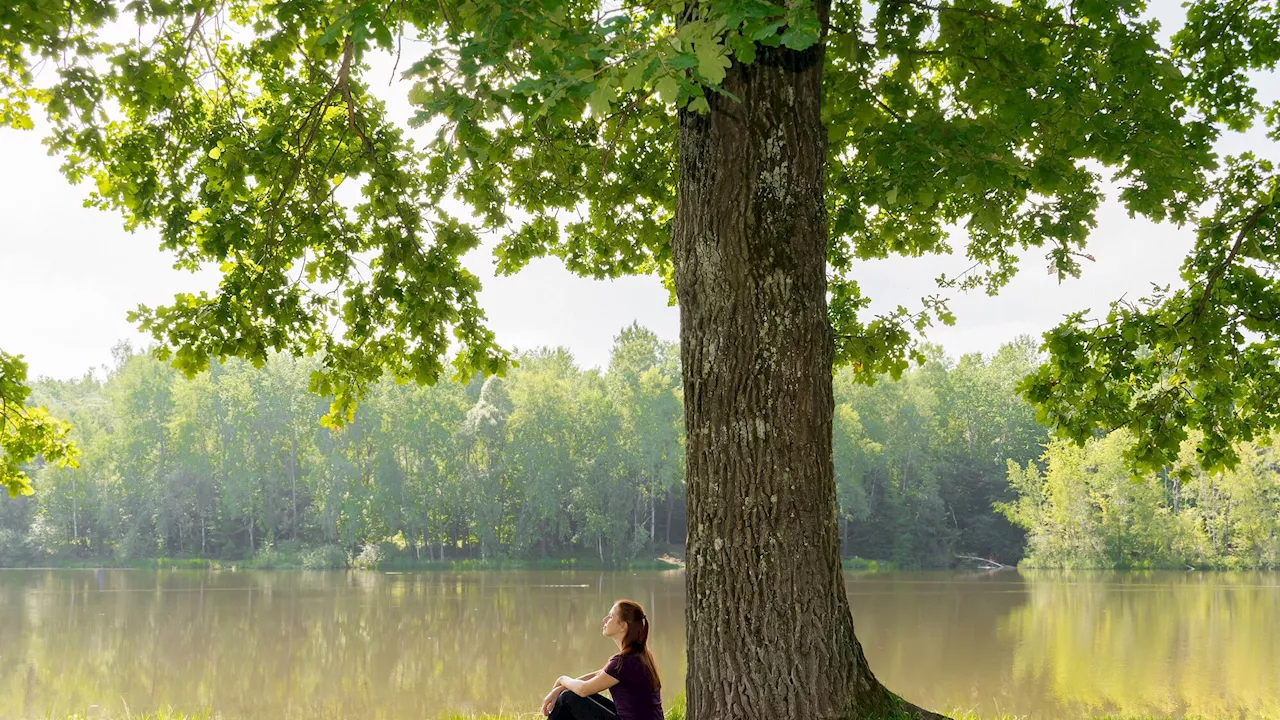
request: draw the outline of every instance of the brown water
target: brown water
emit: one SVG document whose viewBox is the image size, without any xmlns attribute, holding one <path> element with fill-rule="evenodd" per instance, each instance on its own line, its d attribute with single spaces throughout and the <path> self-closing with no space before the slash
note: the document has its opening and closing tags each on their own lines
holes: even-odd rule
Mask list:
<svg viewBox="0 0 1280 720">
<path fill-rule="evenodd" d="M 423 718 L 448 710 L 521 712 L 530 717 L 558 674 L 576 675 L 601 667 L 614 649 L 599 633 L 600 620 L 614 598 L 631 597 L 648 607 L 654 622 L 653 646 L 671 697 L 684 686 L 683 574 L 676 572 L 481 572 L 451 573 L 0 570 L 0 719 L 175 708 L 216 710 L 227 716 L 265 718 L 300 717 Z M 1104 714 L 1276 715 L 1280 705 L 1280 573 L 1201 574 L 1032 573 L 1008 571 L 988 574 L 912 573 L 849 577 L 848 588 L 858 631 L 872 668 L 892 688 L 925 707 L 1055 717 Z"/>
</svg>

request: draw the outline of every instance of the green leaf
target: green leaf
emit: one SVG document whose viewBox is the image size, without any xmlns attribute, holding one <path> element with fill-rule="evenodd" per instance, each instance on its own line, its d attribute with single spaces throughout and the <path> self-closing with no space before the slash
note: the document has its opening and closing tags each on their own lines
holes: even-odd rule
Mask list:
<svg viewBox="0 0 1280 720">
<path fill-rule="evenodd" d="M 696 55 L 698 62 L 698 72 L 709 84 L 716 85 L 721 84 L 726 76 L 726 71 L 731 65 L 731 60 L 727 57 L 725 46 L 715 42 L 704 42 L 696 46 Z"/>
<path fill-rule="evenodd" d="M 609 81 L 598 83 L 588 100 L 588 104 L 592 116 L 598 119 L 603 119 L 608 115 L 611 104 L 616 100 L 617 94 Z"/>
<path fill-rule="evenodd" d="M 817 43 L 820 37 L 819 29 L 815 26 L 803 25 L 793 25 L 788 27 L 781 37 L 782 45 L 792 50 L 799 51 L 805 50 Z"/>
<path fill-rule="evenodd" d="M 655 89 L 662 101 L 668 103 L 673 103 L 677 100 L 680 86 L 678 81 L 674 76 L 668 75 L 658 80 L 655 86 Z"/>
<path fill-rule="evenodd" d="M 631 92 L 636 90 L 643 86 L 646 67 L 645 65 L 638 63 L 633 65 L 623 78 L 620 88 L 623 92 Z"/>
</svg>

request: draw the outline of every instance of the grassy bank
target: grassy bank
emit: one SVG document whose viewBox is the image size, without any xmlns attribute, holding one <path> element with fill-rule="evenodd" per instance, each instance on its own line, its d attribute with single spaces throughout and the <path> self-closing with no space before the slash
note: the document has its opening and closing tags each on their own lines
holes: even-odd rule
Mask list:
<svg viewBox="0 0 1280 720">
<path fill-rule="evenodd" d="M 437 561 L 408 558 L 371 558 L 366 554 L 351 556 L 340 548 L 330 546 L 318 548 L 288 549 L 270 549 L 244 559 L 218 559 L 190 557 L 129 558 L 70 558 L 48 557 L 15 568 L 64 569 L 237 570 L 307 570 L 362 569 L 385 571 L 461 571 L 548 570 L 616 571 L 621 570 L 678 570 L 682 565 L 662 560 L 636 560 L 623 563 L 605 564 L 596 559 L 571 558 L 522 560 L 514 559 L 464 559 Z"/>
<path fill-rule="evenodd" d="M 896 564 L 890 561 L 885 561 L 869 560 L 855 556 L 855 557 L 842 559 L 842 569 L 848 571 L 871 572 L 891 572 L 899 569 Z"/>
<path fill-rule="evenodd" d="M 46 716 L 46 720 L 234 720 L 218 713 L 202 712 L 189 713 L 168 709 L 163 709 L 152 713 L 93 714 L 89 715 Z M 533 710 L 527 712 L 494 714 L 480 713 L 476 714 L 442 713 L 436 716 L 436 720 L 537 720 L 543 717 L 539 711 Z M 947 715 L 954 720 L 1025 720 L 1026 716 L 1004 714 L 996 715 L 982 715 L 967 711 L 952 711 Z M 1108 715 L 1081 719 L 1086 720 L 1220 720 L 1216 718 L 1203 718 L 1192 716 L 1176 719 L 1171 716 Z M 665 720 L 685 720 L 684 698 L 682 693 L 668 708 L 665 714 Z M 316 720 L 346 720 L 342 715 L 307 715 Z M 884 720 L 897 720 L 892 717 Z"/>
<path fill-rule="evenodd" d="M 603 563 L 597 556 L 527 559 L 493 558 L 489 559 L 467 558 L 436 560 L 415 557 L 413 553 L 389 544 L 364 546 L 355 551 L 336 545 L 304 545 L 299 543 L 283 542 L 244 558 L 214 558 L 189 556 L 141 558 L 43 556 L 31 558 L 26 562 L 6 567 L 86 569 L 101 568 L 140 569 L 239 570 L 294 570 L 367 569 L 387 571 L 487 571 L 510 570 L 575 570 L 594 571 L 627 570 L 683 570 L 683 560 L 667 551 L 654 561 L 646 558 L 614 563 Z M 854 572 L 892 572 L 900 569 L 894 562 L 851 557 L 842 559 L 842 569 Z"/>
<path fill-rule="evenodd" d="M 184 712 L 166 708 L 155 712 L 143 713 L 122 713 L 118 714 L 96 713 L 88 715 L 46 716 L 46 720 L 236 720 L 232 717 L 206 711 L 198 712 Z M 435 720 L 538 720 L 543 717 L 536 709 L 522 712 L 509 712 L 500 714 L 443 712 L 435 716 Z M 1181 718 L 1154 715 L 1107 715 L 1101 716 L 1082 717 L 1082 720 L 1220 720 L 1224 719 L 1198 716 L 1188 716 Z M 969 711 L 954 709 L 946 714 L 953 720 L 1025 720 L 1027 716 L 1006 714 L 984 715 Z M 682 692 L 666 703 L 665 720 L 685 720 L 686 710 L 684 693 Z M 299 720 L 303 717 L 313 720 L 346 720 L 346 716 L 336 713 L 310 711 L 297 716 Z M 1273 716 L 1259 715 L 1256 720 L 1265 720 Z M 279 720 L 293 720 L 293 717 L 283 717 Z M 900 720 L 891 717 L 884 720 Z"/>
</svg>

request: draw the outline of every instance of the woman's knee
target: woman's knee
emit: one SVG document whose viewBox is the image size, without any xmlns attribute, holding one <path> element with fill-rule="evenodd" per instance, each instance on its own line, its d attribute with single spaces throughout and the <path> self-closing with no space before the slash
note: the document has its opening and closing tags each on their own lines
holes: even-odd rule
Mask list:
<svg viewBox="0 0 1280 720">
<path fill-rule="evenodd" d="M 567 689 L 562 691 L 556 701 L 556 705 L 564 705 L 571 708 L 580 706 L 585 699 L 572 691 Z"/>
<path fill-rule="evenodd" d="M 557 705 L 563 705 L 572 717 L 584 720 L 594 720 L 600 718 L 617 717 L 611 706 L 613 704 L 599 694 L 586 698 L 566 689 L 557 699 Z"/>
</svg>

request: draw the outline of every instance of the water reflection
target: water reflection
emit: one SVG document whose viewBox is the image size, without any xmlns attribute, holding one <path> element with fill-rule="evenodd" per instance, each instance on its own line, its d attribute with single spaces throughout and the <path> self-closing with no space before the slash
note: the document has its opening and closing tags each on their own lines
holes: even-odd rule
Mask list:
<svg viewBox="0 0 1280 720">
<path fill-rule="evenodd" d="M 42 717 L 99 708 L 116 712 L 165 706 L 212 709 L 234 717 L 433 717 L 443 710 L 532 712 L 556 675 L 594 670 L 613 652 L 612 642 L 599 635 L 599 621 L 613 599 L 628 596 L 645 604 L 654 620 L 653 644 L 670 694 L 684 686 L 683 576 L 679 573 L 479 572 L 449 574 L 84 571 L 0 571 L 0 718 Z M 1004 572 L 974 575 L 919 573 L 849 578 L 848 587 L 859 633 L 874 670 L 890 687 L 927 706 L 1063 718 L 1106 712 L 1191 714 L 1219 717 L 1277 712 L 1280 701 L 1280 574 L 1073 574 Z"/>
<path fill-rule="evenodd" d="M 1084 573 L 1010 571 L 963 577 L 923 573 L 880 576 L 848 583 L 858 629 L 872 666 L 887 685 L 926 707 L 1049 717 L 1077 718 L 1107 714 L 1224 717 L 1276 715 L 1280 701 L 1280 573 Z"/>
<path fill-rule="evenodd" d="M 1280 704 L 1280 578 L 1274 573 L 1155 573 L 1099 575 L 1037 572 L 1030 586 L 1029 602 L 1002 622 L 1002 634 L 1018 646 L 1011 675 L 1018 680 L 1034 680 L 1045 685 L 1061 703 L 1094 714 L 1122 709 L 1127 713 L 1169 714 L 1217 717 L 1274 715 Z"/>
<path fill-rule="evenodd" d="M 0 574 L 0 666 L 6 669 L 0 688 L 0 717 L 26 717 L 86 710 L 91 705 L 118 710 L 158 707 L 212 708 L 229 715 L 258 717 L 314 713 L 392 718 L 433 716 L 443 709 L 533 711 L 557 675 L 600 668 L 612 653 L 613 643 L 599 634 L 599 621 L 615 598 L 627 595 L 647 605 L 655 622 L 654 649 L 669 678 L 683 677 L 683 576 L 676 574 L 531 573 L 389 574 L 367 573 L 213 573 L 114 571 L 6 571 Z"/>
</svg>

